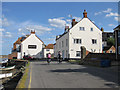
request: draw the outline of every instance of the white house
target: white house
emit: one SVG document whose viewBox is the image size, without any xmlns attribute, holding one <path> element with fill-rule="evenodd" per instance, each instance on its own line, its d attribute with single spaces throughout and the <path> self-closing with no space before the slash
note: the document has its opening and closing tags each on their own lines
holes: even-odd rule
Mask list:
<svg viewBox="0 0 120 90">
<path fill-rule="evenodd" d="M 48 44 L 44 49 L 44 53 L 43 51 L 44 55 L 44 59 L 45 57 L 46 59 L 49 52 L 53 57 L 54 51 L 53 46 L 55 45 L 51 44 Z"/>
<path fill-rule="evenodd" d="M 35 34 L 35 31 L 31 31 L 31 34 L 29 35 L 24 36 L 19 38 L 18 39 L 14 44 L 13 47 L 12 54 L 10 54 L 10 58 L 14 58 L 19 59 L 23 58 L 24 54 L 25 55 L 33 56 L 35 58 L 43 58 L 43 49 L 45 46 L 43 41 L 38 38 Z"/>
<path fill-rule="evenodd" d="M 62 53 L 62 57 L 65 58 L 73 58 L 78 59 L 76 58 L 81 58 L 81 46 L 84 46 L 85 47 L 87 51 L 97 53 L 102 53 L 102 31 L 87 17 L 87 13 L 86 10 L 84 10 L 83 17 L 79 22 L 76 22 L 74 18 L 72 21 L 72 26 L 70 29 L 67 25 L 65 28 L 65 32 L 62 35 L 56 36 L 56 44 L 54 46 L 55 52 L 54 50 L 55 54 L 54 54 L 56 58 L 59 51 Z"/>
</svg>

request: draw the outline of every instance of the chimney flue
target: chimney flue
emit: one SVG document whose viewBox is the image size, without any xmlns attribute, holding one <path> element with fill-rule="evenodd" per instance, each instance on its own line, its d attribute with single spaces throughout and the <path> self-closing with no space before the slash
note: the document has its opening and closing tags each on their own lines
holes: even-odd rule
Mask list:
<svg viewBox="0 0 120 90">
<path fill-rule="evenodd" d="M 83 13 L 84 18 L 87 18 L 87 13 L 85 9 Z"/>
</svg>

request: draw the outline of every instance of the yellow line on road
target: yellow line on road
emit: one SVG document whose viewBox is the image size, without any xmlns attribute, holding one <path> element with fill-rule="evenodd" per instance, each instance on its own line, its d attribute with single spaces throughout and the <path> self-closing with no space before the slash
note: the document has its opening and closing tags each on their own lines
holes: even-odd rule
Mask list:
<svg viewBox="0 0 120 90">
<path fill-rule="evenodd" d="M 30 75 L 29 85 L 28 88 L 30 89 L 31 88 L 31 84 L 32 76 L 32 66 L 31 64 Z"/>
</svg>

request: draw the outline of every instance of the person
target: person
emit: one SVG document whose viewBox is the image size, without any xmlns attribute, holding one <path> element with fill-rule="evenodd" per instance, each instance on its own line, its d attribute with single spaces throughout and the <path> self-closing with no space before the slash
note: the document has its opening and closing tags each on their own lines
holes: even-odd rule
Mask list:
<svg viewBox="0 0 120 90">
<path fill-rule="evenodd" d="M 49 52 L 47 56 L 48 57 L 48 61 L 47 59 L 48 65 L 51 61 L 51 54 Z"/>
<path fill-rule="evenodd" d="M 61 63 L 62 61 L 61 56 L 61 52 L 59 50 L 58 55 L 58 62 Z"/>
</svg>

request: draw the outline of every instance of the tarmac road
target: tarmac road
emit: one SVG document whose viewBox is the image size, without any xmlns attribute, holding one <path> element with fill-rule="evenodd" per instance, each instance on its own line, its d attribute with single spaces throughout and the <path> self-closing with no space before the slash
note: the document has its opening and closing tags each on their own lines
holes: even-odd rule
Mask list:
<svg viewBox="0 0 120 90">
<path fill-rule="evenodd" d="M 118 76 L 117 67 L 104 68 L 89 66 L 79 65 L 75 64 L 71 64 L 67 62 L 63 62 L 62 64 L 58 64 L 57 62 L 51 62 L 49 66 L 47 63 L 48 62 L 42 61 L 40 62 L 31 62 L 30 67 L 29 77 L 28 82 L 29 82 L 27 86 L 29 87 L 27 88 L 116 88 L 117 86 Z"/>
</svg>

